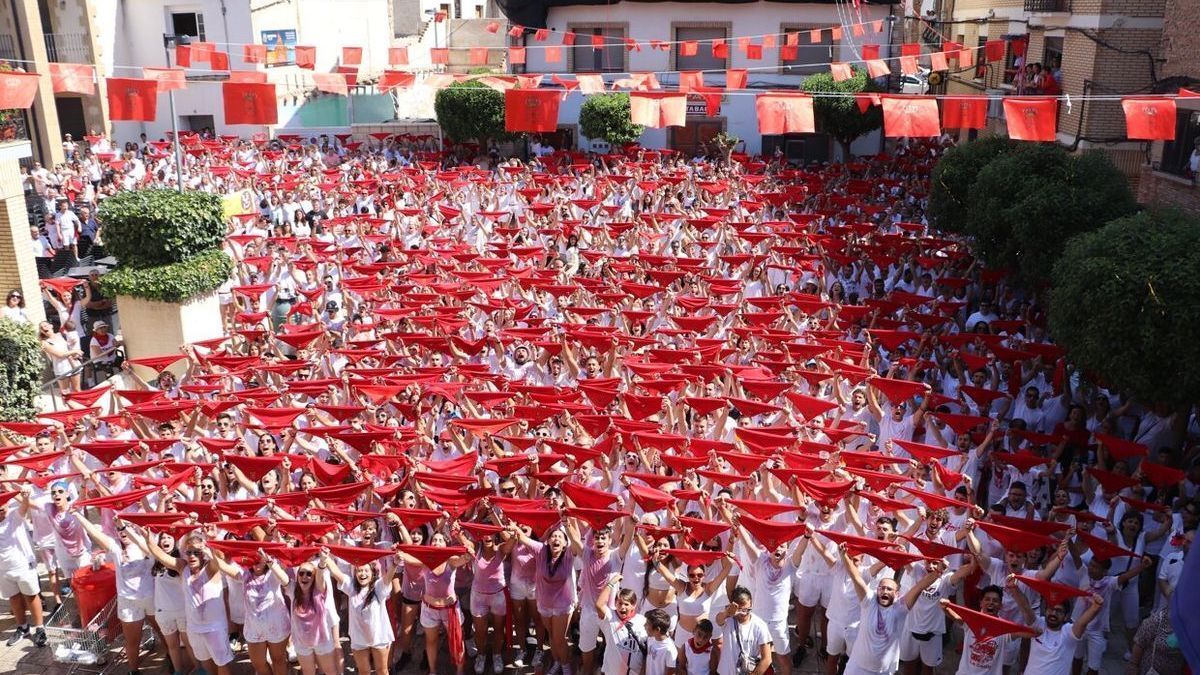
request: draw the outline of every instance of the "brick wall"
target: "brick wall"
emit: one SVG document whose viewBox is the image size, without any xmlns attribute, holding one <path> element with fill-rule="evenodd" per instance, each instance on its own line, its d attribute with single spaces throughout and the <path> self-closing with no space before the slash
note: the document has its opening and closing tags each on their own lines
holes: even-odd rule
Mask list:
<svg viewBox="0 0 1200 675">
<path fill-rule="evenodd" d="M 1200 17 L 1200 0 L 1166 0 L 1166 17 L 1162 37 L 1162 54 L 1166 61 L 1160 69 L 1160 77 L 1177 76 L 1188 76 L 1200 78 Z"/>
<path fill-rule="evenodd" d="M 1200 212 L 1200 188 L 1183 178 L 1153 171 L 1149 166 L 1142 166 L 1139 187 L 1137 194 L 1138 201 L 1143 204 L 1151 204 L 1164 207 L 1174 207 L 1193 212 Z"/>
<path fill-rule="evenodd" d="M 1144 53 L 1127 53 L 1097 46 L 1093 93 L 1100 95 L 1147 91 L 1152 83 L 1151 59 Z M 1120 137 L 1125 134 L 1124 114 L 1118 101 L 1094 101 L 1087 104 L 1084 131 L 1085 136 L 1099 138 Z M 1161 41 L 1161 30 L 1136 30 L 1119 28 L 1098 31 L 1098 37 L 1104 42 L 1126 52 L 1146 52 L 1157 57 Z"/>
<path fill-rule="evenodd" d="M 41 300 L 41 294 L 29 230 L 29 223 L 25 207 L 24 193 L 18 161 L 14 158 L 0 159 L 0 293 L 6 294 L 11 289 L 20 288 L 26 300 L 26 315 L 36 323 L 45 319 Z"/>
<path fill-rule="evenodd" d="M 1065 93 L 1077 98 L 1083 95 L 1085 81 L 1093 79 L 1097 64 L 1097 45 L 1090 39 L 1074 31 L 1067 31 L 1063 41 L 1063 59 L 1060 85 Z M 1060 105 L 1059 122 L 1058 126 L 1060 131 L 1075 134 L 1079 127 L 1086 108 L 1077 102 L 1069 108 L 1064 104 Z M 1033 52 L 1039 55 L 1039 61 L 1041 57 L 1040 52 Z"/>
<path fill-rule="evenodd" d="M 1166 0 L 1103 0 L 1102 5 L 1104 14 L 1119 14 L 1134 17 L 1159 17 L 1164 15 Z M 1076 8 L 1076 12 L 1081 11 Z"/>
</svg>

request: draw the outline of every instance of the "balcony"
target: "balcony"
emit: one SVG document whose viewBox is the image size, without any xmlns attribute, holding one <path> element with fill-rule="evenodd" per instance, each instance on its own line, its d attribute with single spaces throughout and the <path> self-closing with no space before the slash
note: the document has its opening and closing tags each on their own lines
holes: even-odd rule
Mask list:
<svg viewBox="0 0 1200 675">
<path fill-rule="evenodd" d="M 0 34 L 0 60 L 11 61 L 18 59 L 15 47 L 15 41 L 13 35 L 9 34 Z"/>
<path fill-rule="evenodd" d="M 48 61 L 60 63 L 93 63 L 88 36 L 83 33 L 45 33 L 44 38 Z"/>
<path fill-rule="evenodd" d="M 1024 11 L 1028 13 L 1067 13 L 1071 11 L 1070 6 L 1070 0 L 1024 0 Z"/>
</svg>

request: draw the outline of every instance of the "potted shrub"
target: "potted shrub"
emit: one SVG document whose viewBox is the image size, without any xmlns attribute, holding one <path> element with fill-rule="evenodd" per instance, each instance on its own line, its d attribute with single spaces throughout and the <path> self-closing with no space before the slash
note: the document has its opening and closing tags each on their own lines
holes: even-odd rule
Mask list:
<svg viewBox="0 0 1200 675">
<path fill-rule="evenodd" d="M 220 336 L 223 330 L 220 310 L 215 291 L 230 278 L 234 262 L 220 247 L 226 231 L 220 197 L 210 194 L 159 189 L 122 192 L 103 201 L 98 214 L 103 230 L 107 251 L 119 260 L 119 267 L 100 278 L 104 291 L 117 299 L 124 342 L 128 354 L 133 357 L 175 352 L 181 344 Z"/>
</svg>

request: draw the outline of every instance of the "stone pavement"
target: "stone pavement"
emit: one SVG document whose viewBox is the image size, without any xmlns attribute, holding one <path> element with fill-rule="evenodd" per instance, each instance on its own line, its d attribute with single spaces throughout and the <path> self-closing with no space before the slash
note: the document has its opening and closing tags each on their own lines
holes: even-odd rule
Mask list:
<svg viewBox="0 0 1200 675">
<path fill-rule="evenodd" d="M 39 650 L 26 638 L 13 647 L 6 647 L 3 642 L 13 630 L 13 617 L 8 612 L 8 604 L 0 600 L 0 675 L 63 675 L 97 673 L 120 675 L 128 673 L 120 649 L 112 650 L 107 666 L 74 666 L 55 662 L 51 645 Z M 1114 615 L 1112 620 L 1113 630 L 1101 675 L 1125 675 L 1127 665 L 1122 658 L 1125 648 L 1125 640 L 1119 616 Z M 954 645 L 960 642 L 956 634 L 955 642 L 946 647 L 944 664 L 936 670 L 936 675 L 952 675 L 956 670 L 960 655 Z M 153 657 L 143 657 L 142 673 L 170 673 L 164 656 L 157 655 Z M 792 671 L 798 675 L 816 675 L 822 672 L 814 655 L 809 655 L 798 670 Z M 234 675 L 251 675 L 253 671 L 243 649 L 235 663 Z M 419 665 L 420 656 L 406 669 L 406 673 L 423 673 Z M 448 660 L 443 658 L 441 673 L 454 673 Z M 526 669 L 520 673 L 509 669 L 502 675 L 530 675 L 532 671 Z M 465 672 L 473 673 L 469 659 Z M 346 664 L 351 667 L 353 662 L 347 653 Z M 298 673 L 298 667 L 291 670 Z"/>
</svg>

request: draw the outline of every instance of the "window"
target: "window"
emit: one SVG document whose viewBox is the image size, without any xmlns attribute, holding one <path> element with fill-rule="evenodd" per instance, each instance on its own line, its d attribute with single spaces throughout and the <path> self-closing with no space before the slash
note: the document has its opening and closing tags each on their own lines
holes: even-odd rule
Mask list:
<svg viewBox="0 0 1200 675">
<path fill-rule="evenodd" d="M 1044 68 L 1055 70 L 1061 68 L 1063 56 L 1063 48 L 1064 38 L 1060 36 L 1058 37 L 1050 37 L 1048 36 L 1044 38 L 1044 53 L 1042 63 Z"/>
<path fill-rule="evenodd" d="M 1164 143 L 1162 156 L 1159 165 L 1161 171 L 1187 178 L 1195 178 L 1191 173 L 1189 166 L 1191 154 L 1200 136 L 1200 111 L 1180 109 L 1177 113 L 1176 140 Z"/>
<path fill-rule="evenodd" d="M 612 26 L 569 26 L 568 31 L 575 33 L 575 43 L 571 50 L 571 62 L 572 72 L 582 73 L 603 72 L 625 72 L 625 49 L 624 40 L 626 32 L 624 27 Z M 598 49 L 592 46 L 593 36 L 601 36 L 604 45 Z"/>
<path fill-rule="evenodd" d="M 988 40 L 987 36 L 978 36 L 977 41 L 977 48 L 975 52 L 976 64 L 974 78 L 978 80 L 987 78 L 988 64 L 985 49 L 985 45 Z"/>
<path fill-rule="evenodd" d="M 674 70 L 685 71 L 725 70 L 729 59 L 712 57 L 712 40 L 727 39 L 728 31 L 726 27 L 711 27 L 677 26 L 674 29 L 674 39 L 677 43 L 673 45 L 675 64 Z M 683 41 L 697 42 L 697 47 L 695 55 L 688 56 L 682 55 L 681 50 Z M 726 44 L 731 51 L 734 46 Z"/>
<path fill-rule="evenodd" d="M 171 13 L 171 29 L 173 34 L 179 36 L 189 36 L 201 42 L 206 41 L 203 14 L 195 12 Z"/>
<path fill-rule="evenodd" d="M 828 65 L 834 61 L 834 51 L 835 47 L 830 30 L 820 30 L 820 42 L 816 43 L 811 42 L 811 31 L 820 28 L 827 28 L 830 26 L 806 25 L 804 26 L 782 26 L 783 33 L 799 33 L 798 43 L 796 49 L 796 57 L 791 59 L 782 58 L 785 51 L 786 37 L 781 38 L 781 65 L 785 73 L 790 74 L 805 75 L 828 71 Z"/>
</svg>

